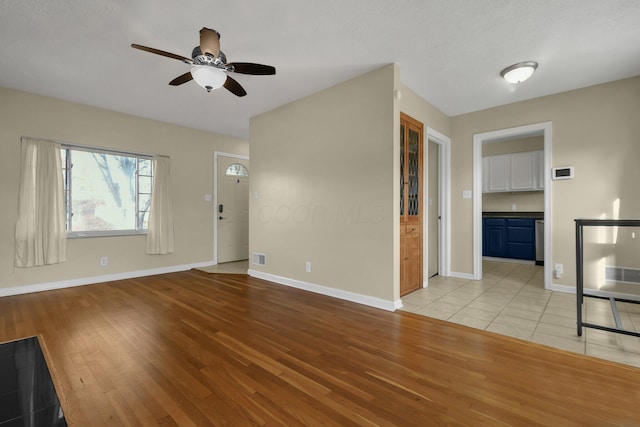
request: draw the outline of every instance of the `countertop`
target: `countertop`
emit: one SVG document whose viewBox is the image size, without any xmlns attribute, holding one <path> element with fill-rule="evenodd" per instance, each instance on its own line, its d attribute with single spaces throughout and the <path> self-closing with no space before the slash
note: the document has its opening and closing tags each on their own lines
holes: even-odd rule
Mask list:
<svg viewBox="0 0 640 427">
<path fill-rule="evenodd" d="M 527 218 L 540 219 L 544 219 L 544 212 L 530 212 L 508 211 L 503 212 L 483 212 L 482 215 L 483 218 Z"/>
</svg>

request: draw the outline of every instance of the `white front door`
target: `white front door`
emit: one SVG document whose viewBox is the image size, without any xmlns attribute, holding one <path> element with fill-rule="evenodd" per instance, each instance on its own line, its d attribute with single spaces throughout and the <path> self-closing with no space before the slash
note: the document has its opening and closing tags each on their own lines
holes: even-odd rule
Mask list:
<svg viewBox="0 0 640 427">
<path fill-rule="evenodd" d="M 218 263 L 244 260 L 248 259 L 249 186 L 249 161 L 245 159 L 219 156 L 217 164 L 217 204 L 216 209 L 217 227 Z"/>
</svg>

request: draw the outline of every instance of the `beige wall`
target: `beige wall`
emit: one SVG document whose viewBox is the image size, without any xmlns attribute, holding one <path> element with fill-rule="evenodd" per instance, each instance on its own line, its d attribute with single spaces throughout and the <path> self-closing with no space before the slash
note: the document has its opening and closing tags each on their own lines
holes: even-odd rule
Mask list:
<svg viewBox="0 0 640 427">
<path fill-rule="evenodd" d="M 518 138 L 509 140 L 493 142 L 488 142 L 483 144 L 482 155 L 485 156 L 505 154 L 523 152 L 540 150 L 544 150 L 544 138 L 541 136 L 534 136 L 536 137 Z"/>
<path fill-rule="evenodd" d="M 0 288 L 52 282 L 152 269 L 159 269 L 196 263 L 211 262 L 213 258 L 213 202 L 204 202 L 204 194 L 213 194 L 213 154 L 215 150 L 248 155 L 248 143 L 245 141 L 64 101 L 0 88 L 0 201 Z M 91 146 L 170 156 L 173 193 L 175 228 L 175 254 L 153 256 L 145 254 L 145 236 L 110 237 L 75 239 L 68 240 L 68 261 L 62 264 L 30 268 L 13 268 L 14 238 L 19 180 L 20 136 L 38 137 Z M 110 264 L 106 267 L 99 267 L 100 256 L 107 256 Z"/>
<path fill-rule="evenodd" d="M 552 181 L 553 259 L 544 261 L 564 264 L 565 275 L 560 279 L 554 279 L 554 283 L 575 286 L 574 218 L 640 218 L 640 200 L 638 189 L 640 170 L 636 163 L 640 156 L 640 77 L 628 79 L 498 107 L 452 118 L 453 149 L 452 204 L 453 225 L 452 230 L 452 271 L 471 274 L 473 269 L 472 232 L 472 209 L 470 200 L 461 198 L 462 189 L 473 189 L 473 134 L 530 124 L 551 121 L 553 128 L 552 167 L 574 165 L 575 179 Z M 619 200 L 619 210 L 615 212 L 616 200 Z"/>
<path fill-rule="evenodd" d="M 259 200 L 252 199 L 250 209 L 250 252 L 266 253 L 267 266 L 249 266 L 259 272 L 391 301 L 399 298 L 399 196 L 399 117 L 401 111 L 445 134 L 449 133 L 449 119 L 399 82 L 399 71 L 395 65 L 389 65 L 254 118 L 251 122 L 252 179 L 251 193 L 259 192 Z M 305 273 L 305 261 L 312 261 L 312 272 Z"/>
<path fill-rule="evenodd" d="M 544 191 L 532 191 L 530 192 L 507 192 L 483 193 L 482 208 L 483 212 L 544 212 Z M 516 206 L 515 210 L 512 209 L 512 205 Z"/>
<path fill-rule="evenodd" d="M 423 123 L 425 132 L 427 131 L 427 127 L 433 129 L 446 136 L 451 136 L 451 122 L 450 118 L 410 89 L 402 84 L 400 84 L 400 94 L 401 92 L 400 108 L 402 112 Z"/>
<path fill-rule="evenodd" d="M 553 283 L 574 285 L 574 218 L 640 218 L 640 199 L 637 188 L 640 170 L 635 163 L 640 156 L 640 77 L 615 82 L 449 118 L 399 83 L 399 70 L 392 64 L 252 119 L 252 192 L 259 191 L 260 199 L 251 199 L 251 251 L 267 253 L 268 263 L 265 272 L 388 300 L 398 299 L 398 207 L 398 127 L 400 110 L 452 138 L 451 210 L 452 220 L 452 271 L 471 274 L 473 262 L 472 229 L 472 199 L 462 199 L 462 190 L 473 188 L 472 134 L 548 121 L 553 123 L 552 166 L 575 165 L 575 178 L 552 183 L 553 229 L 553 259 L 546 262 L 564 263 L 565 275 Z M 244 141 L 58 100 L 0 88 L 0 200 L 0 286 L 9 287 L 206 262 L 213 257 L 213 206 L 204 200 L 204 194 L 212 194 L 212 166 L 214 150 L 248 154 L 248 145 Z M 13 268 L 13 237 L 17 207 L 19 140 L 22 135 L 48 138 L 87 145 L 171 156 L 176 225 L 176 254 L 152 257 L 144 254 L 144 237 L 136 236 L 69 240 L 68 263 L 28 269 Z M 597 243 L 603 254 L 609 254 L 612 240 Z M 631 231 L 621 230 L 619 242 L 630 241 Z M 109 267 L 99 268 L 99 257 L 109 256 Z M 304 273 L 304 261 L 312 261 L 312 273 Z M 395 89 L 402 92 L 401 100 L 394 100 Z"/>
<path fill-rule="evenodd" d="M 250 253 L 258 252 L 267 254 L 266 267 L 250 265 L 256 271 L 379 298 L 388 301 L 394 300 L 394 181 L 394 94 L 395 66 L 389 65 L 251 119 L 251 136 L 252 166 L 251 193 L 259 192 L 259 199 L 252 198 L 250 205 Z M 305 261 L 312 262 L 312 272 L 305 273 Z"/>
</svg>

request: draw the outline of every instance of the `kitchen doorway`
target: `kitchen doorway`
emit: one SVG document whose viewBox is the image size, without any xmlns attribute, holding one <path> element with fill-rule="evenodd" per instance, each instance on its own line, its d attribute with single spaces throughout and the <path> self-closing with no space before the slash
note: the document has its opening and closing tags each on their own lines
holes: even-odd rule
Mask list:
<svg viewBox="0 0 640 427">
<path fill-rule="evenodd" d="M 550 121 L 542 123 L 482 133 L 474 134 L 473 138 L 474 144 L 474 183 L 473 200 L 474 266 L 473 279 L 482 280 L 482 267 L 483 243 L 482 226 L 483 164 L 483 144 L 487 143 L 539 136 L 543 137 L 544 153 L 543 157 L 544 169 L 543 173 L 544 187 L 544 257 L 545 261 L 544 266 L 545 289 L 551 289 L 551 267 L 552 261 L 551 246 L 551 222 L 552 218 L 551 211 L 551 164 L 552 126 Z"/>
</svg>

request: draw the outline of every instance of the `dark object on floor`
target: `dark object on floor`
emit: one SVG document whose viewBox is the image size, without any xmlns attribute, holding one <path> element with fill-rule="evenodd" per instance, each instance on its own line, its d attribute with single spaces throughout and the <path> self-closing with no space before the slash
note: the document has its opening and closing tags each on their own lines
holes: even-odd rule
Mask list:
<svg viewBox="0 0 640 427">
<path fill-rule="evenodd" d="M 67 426 L 52 380 L 37 337 L 32 337 L 24 339 L 0 344 L 0 408 L 0 427 L 28 426 L 39 427 L 56 427 Z"/>
</svg>

